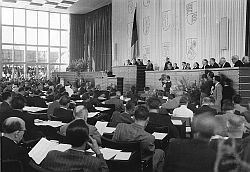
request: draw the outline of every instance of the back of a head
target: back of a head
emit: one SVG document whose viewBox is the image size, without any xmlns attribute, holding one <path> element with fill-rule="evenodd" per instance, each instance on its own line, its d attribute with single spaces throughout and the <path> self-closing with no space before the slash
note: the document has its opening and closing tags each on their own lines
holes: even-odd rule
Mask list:
<svg viewBox="0 0 250 172">
<path fill-rule="evenodd" d="M 213 78 L 214 77 L 214 73 L 211 71 L 209 71 L 207 75 L 208 77 Z"/>
<path fill-rule="evenodd" d="M 136 109 L 134 114 L 135 120 L 146 121 L 147 120 L 149 116 L 149 112 L 147 108 L 144 106 L 138 106 Z"/>
<path fill-rule="evenodd" d="M 126 111 L 134 111 L 135 107 L 135 102 L 131 100 L 127 102 L 125 107 L 126 109 Z"/>
<path fill-rule="evenodd" d="M 25 125 L 25 122 L 21 119 L 17 117 L 10 117 L 6 119 L 5 120 L 3 123 L 2 128 L 4 133 L 9 134 L 14 133 L 12 132 L 23 130 Z"/>
<path fill-rule="evenodd" d="M 240 104 L 241 102 L 241 96 L 238 94 L 233 97 L 233 102 L 236 104 Z"/>
<path fill-rule="evenodd" d="M 67 143 L 71 144 L 73 148 L 74 147 L 80 147 L 86 142 L 89 140 L 89 129 L 84 120 L 76 120 L 69 124 L 68 128 L 67 126 L 66 135 L 66 139 Z"/>
<path fill-rule="evenodd" d="M 184 105 L 188 104 L 189 100 L 187 96 L 182 96 L 179 102 L 181 104 L 179 105 Z"/>
<path fill-rule="evenodd" d="M 19 94 L 19 95 L 14 96 L 14 97 L 11 102 L 11 104 L 13 109 L 23 109 L 25 105 L 26 101 L 24 97 L 23 96 Z"/>
<path fill-rule="evenodd" d="M 205 139 L 209 139 L 215 134 L 218 129 L 218 126 L 220 126 L 217 119 L 209 112 L 205 112 L 205 113 L 200 114 L 194 117 L 192 123 L 192 132 L 193 130 L 196 135 L 197 133 L 196 137 L 200 137 Z"/>
<path fill-rule="evenodd" d="M 155 97 L 151 97 L 147 99 L 147 105 L 149 109 L 159 109 L 159 107 L 161 104 L 161 102 L 159 98 Z"/>
<path fill-rule="evenodd" d="M 2 98 L 4 101 L 8 99 L 10 96 L 11 98 L 11 92 L 7 91 L 2 93 Z"/>
<path fill-rule="evenodd" d="M 65 96 L 62 96 L 59 100 L 59 104 L 63 106 L 67 106 L 68 104 L 69 102 L 70 104 L 70 98 L 69 97 L 64 95 Z"/>
<path fill-rule="evenodd" d="M 245 126 L 244 128 L 244 122 L 243 118 L 237 115 L 235 115 L 231 117 L 230 118 L 227 122 L 228 136 L 232 138 L 242 138 L 242 137 L 244 130 Z"/>
<path fill-rule="evenodd" d="M 150 87 L 144 87 L 144 91 L 149 91 L 150 89 Z"/>
<path fill-rule="evenodd" d="M 74 116 L 74 117 L 80 119 L 78 118 L 83 119 L 86 121 L 88 116 L 88 111 L 85 106 L 81 105 L 80 105 L 76 107 L 75 108 L 73 112 Z"/>
<path fill-rule="evenodd" d="M 214 79 L 215 81 L 220 82 L 221 81 L 220 76 L 216 75 L 215 74 Z"/>
</svg>

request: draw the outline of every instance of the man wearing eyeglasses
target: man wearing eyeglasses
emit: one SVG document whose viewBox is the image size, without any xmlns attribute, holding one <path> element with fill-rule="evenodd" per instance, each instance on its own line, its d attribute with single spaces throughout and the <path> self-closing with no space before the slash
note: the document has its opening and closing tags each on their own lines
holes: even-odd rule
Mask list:
<svg viewBox="0 0 250 172">
<path fill-rule="evenodd" d="M 30 159 L 28 155 L 28 151 L 23 147 L 19 146 L 18 144 L 23 138 L 23 136 L 26 130 L 25 123 L 23 120 L 17 117 L 9 117 L 4 121 L 2 125 L 3 131 L 1 138 L 1 156 L 2 160 L 17 160 L 21 162 L 25 171 L 31 171 L 30 167 L 28 165 L 31 159 Z"/>
</svg>

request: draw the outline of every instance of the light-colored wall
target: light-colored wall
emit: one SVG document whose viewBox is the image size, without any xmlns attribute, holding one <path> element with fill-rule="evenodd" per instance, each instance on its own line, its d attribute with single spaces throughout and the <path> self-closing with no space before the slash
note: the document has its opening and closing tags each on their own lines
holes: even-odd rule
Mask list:
<svg viewBox="0 0 250 172">
<path fill-rule="evenodd" d="M 3 71 L 2 62 L 3 57 L 2 52 L 2 39 L 0 39 L 0 78 L 2 78 L 2 69 Z M 1 27 L 2 23 L 2 7 L 0 7 L 0 38 L 2 38 L 2 25 Z"/>
<path fill-rule="evenodd" d="M 131 50 L 130 46 L 131 42 L 132 28 L 135 5 L 137 8 L 137 22 L 139 39 L 140 57 L 145 62 L 149 59 L 153 62 L 154 66 L 159 66 L 162 71 L 166 56 L 169 56 L 171 62 L 177 62 L 179 66 L 183 60 L 192 64 L 196 61 L 201 64 L 202 59 L 213 57 L 218 61 L 220 57 L 224 56 L 227 60 L 231 62 L 230 57 L 236 54 L 243 58 L 245 51 L 245 42 L 246 0 L 112 0 L 112 31 L 113 57 L 112 66 L 123 65 L 127 59 L 131 59 Z M 224 38 L 220 40 L 220 36 L 224 31 L 220 32 L 221 22 L 225 16 L 228 23 L 228 48 L 224 50 L 220 43 L 224 42 Z M 115 47 L 117 47 L 117 52 Z"/>
</svg>

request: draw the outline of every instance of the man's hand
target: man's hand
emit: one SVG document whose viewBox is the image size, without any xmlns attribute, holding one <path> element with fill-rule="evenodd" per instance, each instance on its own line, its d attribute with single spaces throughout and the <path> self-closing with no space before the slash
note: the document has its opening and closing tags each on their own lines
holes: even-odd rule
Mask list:
<svg viewBox="0 0 250 172">
<path fill-rule="evenodd" d="M 101 153 L 98 146 L 97 141 L 90 136 L 89 137 L 90 141 L 88 142 L 87 143 L 96 154 L 101 154 Z"/>
</svg>

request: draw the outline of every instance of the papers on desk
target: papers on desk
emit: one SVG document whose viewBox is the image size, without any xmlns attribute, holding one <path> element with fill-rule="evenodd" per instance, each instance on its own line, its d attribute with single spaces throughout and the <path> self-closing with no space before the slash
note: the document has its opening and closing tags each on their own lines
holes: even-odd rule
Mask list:
<svg viewBox="0 0 250 172">
<path fill-rule="evenodd" d="M 45 158 L 49 151 L 53 150 L 57 150 L 63 152 L 71 148 L 71 145 L 65 144 L 59 144 L 55 142 L 52 142 L 46 139 L 47 138 L 42 138 L 33 148 L 29 153 L 29 156 L 38 164 L 40 164 L 44 158 Z"/>
<path fill-rule="evenodd" d="M 37 112 L 45 110 L 49 109 L 48 108 L 34 107 L 25 106 L 23 109 L 24 111 L 33 112 Z"/>
<path fill-rule="evenodd" d="M 131 154 L 131 152 L 118 152 L 114 159 L 117 160 L 128 160 L 130 158 Z"/>
<path fill-rule="evenodd" d="M 96 122 L 95 126 L 100 134 L 103 135 L 103 133 L 111 133 L 115 131 L 115 128 L 109 127 L 107 127 L 108 123 L 109 122 L 105 122 L 97 121 L 97 124 Z"/>
<path fill-rule="evenodd" d="M 75 103 L 82 103 L 84 101 L 82 100 L 75 100 Z"/>
<path fill-rule="evenodd" d="M 54 102 L 46 102 L 47 107 L 48 106 Z"/>
<path fill-rule="evenodd" d="M 110 127 L 105 127 L 103 131 L 103 133 L 113 133 L 114 132 L 116 128 Z"/>
<path fill-rule="evenodd" d="M 98 97 L 98 100 L 106 100 L 106 98 L 102 97 Z"/>
<path fill-rule="evenodd" d="M 41 96 L 41 98 L 46 99 L 46 96 Z"/>
<path fill-rule="evenodd" d="M 167 133 L 161 133 L 155 132 L 151 135 L 155 136 L 155 139 L 160 140 L 161 140 L 167 136 L 169 134 Z"/>
<path fill-rule="evenodd" d="M 54 128 L 60 127 L 61 126 L 65 124 L 65 123 L 60 122 L 62 121 L 47 121 L 35 120 L 34 124 L 37 126 L 50 126 Z"/>
<path fill-rule="evenodd" d="M 101 112 L 89 112 L 88 114 L 88 118 L 91 118 L 95 116 Z"/>
<path fill-rule="evenodd" d="M 162 99 L 165 100 L 167 100 L 168 102 L 168 97 L 165 96 L 164 95 Z"/>
<path fill-rule="evenodd" d="M 186 127 L 186 132 L 190 133 L 191 131 L 191 127 Z"/>
<path fill-rule="evenodd" d="M 174 125 L 182 125 L 182 121 L 180 120 L 171 120 Z"/>
<path fill-rule="evenodd" d="M 100 149 L 100 150 L 103 155 L 105 160 L 108 160 L 112 158 L 118 154 L 121 150 L 111 149 L 107 148 L 104 148 Z"/>
<path fill-rule="evenodd" d="M 110 110 L 110 108 L 102 107 L 95 107 L 96 110 L 101 111 L 105 111 Z"/>
</svg>

